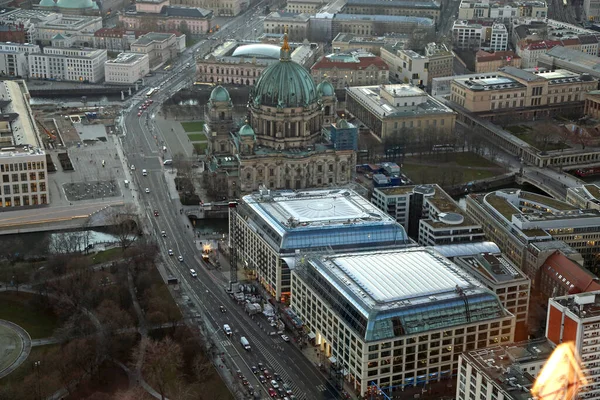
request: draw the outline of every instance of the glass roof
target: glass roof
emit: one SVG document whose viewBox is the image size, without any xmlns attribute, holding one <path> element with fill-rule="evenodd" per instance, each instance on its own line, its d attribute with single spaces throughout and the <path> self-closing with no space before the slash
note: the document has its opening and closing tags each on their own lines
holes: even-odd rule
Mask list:
<svg viewBox="0 0 600 400">
<path fill-rule="evenodd" d="M 259 58 L 263 57 L 275 59 L 280 59 L 280 47 L 275 45 L 267 44 L 250 44 L 248 45 L 243 45 L 236 48 L 232 54 L 233 57 L 257 57 Z"/>
</svg>

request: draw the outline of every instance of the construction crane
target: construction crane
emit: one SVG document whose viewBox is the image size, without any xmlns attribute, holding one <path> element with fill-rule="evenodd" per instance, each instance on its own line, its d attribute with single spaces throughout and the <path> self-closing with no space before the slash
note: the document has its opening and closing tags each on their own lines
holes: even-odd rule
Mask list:
<svg viewBox="0 0 600 400">
<path fill-rule="evenodd" d="M 36 118 L 36 121 L 40 126 L 49 138 L 51 141 L 55 141 L 57 139 L 56 135 L 55 135 L 51 132 L 43 125 L 41 121 Z"/>
</svg>

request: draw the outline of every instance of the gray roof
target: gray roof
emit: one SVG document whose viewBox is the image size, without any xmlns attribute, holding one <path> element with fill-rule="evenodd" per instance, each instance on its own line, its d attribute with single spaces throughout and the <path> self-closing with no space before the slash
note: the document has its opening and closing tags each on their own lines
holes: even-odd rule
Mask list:
<svg viewBox="0 0 600 400">
<path fill-rule="evenodd" d="M 518 68 L 510 66 L 505 66 L 507 67 L 500 68 L 500 70 L 514 77 L 528 81 L 544 80 L 545 79 L 531 72 Z"/>
<path fill-rule="evenodd" d="M 389 7 L 408 8 L 420 8 L 439 9 L 440 5 L 437 1 L 433 0 L 427 0 L 413 1 L 409 2 L 401 0 L 347 0 L 346 5 L 354 5 L 377 6 Z"/>
<path fill-rule="evenodd" d="M 486 241 L 485 242 L 481 242 L 457 244 L 441 245 L 433 246 L 433 249 L 444 256 L 450 258 L 486 253 L 496 254 L 501 253 L 500 249 L 494 242 Z"/>
<path fill-rule="evenodd" d="M 595 56 L 590 55 L 577 50 L 572 49 L 560 46 L 556 46 L 550 50 L 544 56 L 574 64 L 582 68 L 596 71 L 600 71 L 600 58 Z"/>
<path fill-rule="evenodd" d="M 212 11 L 201 8 L 194 7 L 176 6 L 166 6 L 162 8 L 161 13 L 167 16 L 173 16 L 191 18 L 206 18 L 212 16 Z"/>
<path fill-rule="evenodd" d="M 343 21 L 355 21 L 360 20 L 364 21 L 385 22 L 412 23 L 420 25 L 429 26 L 435 25 L 433 19 L 424 17 L 406 16 L 380 15 L 373 15 L 351 14 L 335 14 L 334 20 Z"/>
</svg>

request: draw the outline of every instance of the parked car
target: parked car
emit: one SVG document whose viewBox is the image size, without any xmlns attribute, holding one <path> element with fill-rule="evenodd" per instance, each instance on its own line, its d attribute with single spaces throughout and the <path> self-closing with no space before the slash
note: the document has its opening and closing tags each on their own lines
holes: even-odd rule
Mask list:
<svg viewBox="0 0 600 400">
<path fill-rule="evenodd" d="M 267 381 L 265 377 L 266 376 L 260 375 L 259 376 L 259 381 L 262 383 L 266 383 Z"/>
<path fill-rule="evenodd" d="M 268 392 L 271 398 L 272 396 L 273 398 L 277 396 L 277 392 L 272 388 L 268 388 Z"/>
<path fill-rule="evenodd" d="M 274 389 L 278 389 L 279 387 L 279 385 L 277 381 L 275 380 L 271 380 L 271 382 L 270 382 L 272 386 Z"/>
</svg>

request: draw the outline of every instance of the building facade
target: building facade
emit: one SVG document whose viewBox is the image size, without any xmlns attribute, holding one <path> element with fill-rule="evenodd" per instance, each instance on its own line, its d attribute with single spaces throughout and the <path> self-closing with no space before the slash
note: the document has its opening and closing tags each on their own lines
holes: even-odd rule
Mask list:
<svg viewBox="0 0 600 400">
<path fill-rule="evenodd" d="M 249 4 L 248 0 L 218 0 L 220 1 L 212 0 L 173 0 L 173 5 L 177 5 L 194 8 L 200 8 L 210 10 L 214 13 L 215 16 L 235 16 L 246 10 Z"/>
<path fill-rule="evenodd" d="M 171 5 L 169 0 L 145 0 L 138 1 L 130 8 L 119 15 L 119 20 L 126 29 L 135 30 L 144 30 L 154 32 L 166 32 L 175 30 L 180 31 L 187 31 L 194 35 L 207 34 L 211 29 L 211 20 L 213 15 L 212 11 L 202 8 Z"/>
<path fill-rule="evenodd" d="M 251 273 L 272 296 L 279 301 L 288 302 L 291 291 L 291 269 L 295 264 L 297 251 L 315 251 L 327 247 L 332 249 L 357 248 L 381 248 L 389 246 L 398 246 L 410 244 L 403 228 L 388 216 L 378 210 L 356 193 L 347 189 L 306 190 L 294 192 L 280 192 L 263 189 L 258 193 L 244 196 L 238 206 L 234 215 L 235 232 L 231 232 L 232 246 L 236 247 L 239 268 Z M 313 207 L 324 207 L 321 212 L 314 212 Z"/>
<path fill-rule="evenodd" d="M 595 378 L 600 374 L 600 365 L 597 360 L 598 344 L 598 337 L 600 333 L 600 291 L 572 294 L 565 296 L 549 299 L 546 329 L 546 336 L 550 342 L 556 345 L 569 342 L 573 345 L 581 361 L 581 366 L 587 379 L 586 384 L 579 388 L 576 399 L 592 399 L 600 397 L 600 385 Z"/>
<path fill-rule="evenodd" d="M 466 351 L 514 341 L 515 317 L 504 309 L 495 294 L 481 286 L 471 276 L 431 249 L 414 248 L 322 255 L 301 257 L 292 272 L 291 307 L 301 319 L 328 361 L 324 362 L 334 371 L 342 373 L 345 378 L 362 396 L 368 393 L 372 383 L 387 394 L 393 388 L 399 392 L 404 388 L 450 379 L 458 370 L 460 353 Z M 465 310 L 464 303 L 471 303 L 470 311 Z"/>
<path fill-rule="evenodd" d="M 435 132 L 437 136 L 447 139 L 453 131 L 456 116 L 454 112 L 419 88 L 406 84 L 393 84 L 377 86 L 352 87 L 346 88 L 346 109 L 349 114 L 359 119 L 379 140 L 385 140 L 390 136 L 396 136 L 400 132 L 409 129 L 415 133 L 414 140 L 418 141 L 422 140 L 424 132 Z"/>
<path fill-rule="evenodd" d="M 475 56 L 475 73 L 490 73 L 498 71 L 499 69 L 507 66 L 511 66 L 517 68 L 521 68 L 521 58 L 512 51 L 499 51 L 491 53 L 482 50 L 478 50 Z"/>
<path fill-rule="evenodd" d="M 582 209 L 593 209 L 600 210 L 600 187 L 595 184 L 586 184 L 579 187 L 571 187 L 567 189 L 567 194 L 566 201 L 571 204 Z"/>
<path fill-rule="evenodd" d="M 39 79 L 51 79 L 68 81 L 87 82 L 96 83 L 104 80 L 104 64 L 107 59 L 107 51 L 103 49 L 45 47 L 42 53 L 37 53 L 29 54 L 29 77 Z"/>
<path fill-rule="evenodd" d="M 385 84 L 389 82 L 389 69 L 387 64 L 380 58 L 370 53 L 358 52 L 350 53 L 335 53 L 323 57 L 310 68 L 315 85 L 326 79 L 338 90 L 351 86 L 360 86 Z"/>
<path fill-rule="evenodd" d="M 390 33 L 401 34 L 410 34 L 414 32 L 421 32 L 425 34 L 431 32 L 435 32 L 435 22 L 432 18 L 424 17 L 385 15 L 339 14 L 334 15 L 332 22 L 332 36 L 334 37 L 340 33 L 349 33 L 366 36 L 378 36 Z"/>
<path fill-rule="evenodd" d="M 398 0 L 347 0 L 345 5 L 340 12 L 350 14 L 375 15 L 389 15 L 412 16 L 432 18 L 434 21 L 438 21 L 440 16 L 441 7 L 440 3 L 434 0 L 425 0 L 409 2 Z"/>
<path fill-rule="evenodd" d="M 305 14 L 315 14 L 328 3 L 323 0 L 290 0 L 286 2 L 286 11 L 290 13 Z"/>
<path fill-rule="evenodd" d="M 286 12 L 273 12 L 266 16 L 263 22 L 263 29 L 265 34 L 282 34 L 287 32 L 290 41 L 301 42 L 307 38 L 310 22 L 310 15 L 306 13 Z"/>
<path fill-rule="evenodd" d="M 162 65 L 166 62 L 172 59 L 185 50 L 185 35 L 178 36 L 172 33 L 166 33 L 152 32 L 141 36 L 131 44 L 131 52 L 135 53 L 146 54 L 148 57 L 150 68 L 154 69 Z"/>
<path fill-rule="evenodd" d="M 29 75 L 28 54 L 41 53 L 41 49 L 38 45 L 13 43 L 4 43 L 0 42 L 0 76 L 19 77 L 25 77 Z"/>
<path fill-rule="evenodd" d="M 478 20 L 473 21 L 467 20 L 456 20 L 453 25 L 452 30 L 453 43 L 456 48 L 463 50 L 477 50 L 481 49 L 491 51 L 506 51 L 508 46 L 509 40 L 508 30 L 504 24 L 496 22 L 490 20 L 486 21 Z"/>
<path fill-rule="evenodd" d="M 105 81 L 106 83 L 130 85 L 142 79 L 150 72 L 149 61 L 149 57 L 147 54 L 131 53 L 120 53 L 115 60 L 107 60 L 105 63 Z"/>
<path fill-rule="evenodd" d="M 381 57 L 381 49 L 384 45 L 391 44 L 398 44 L 398 47 L 403 47 L 403 44 L 407 43 L 409 39 L 407 35 L 370 36 L 363 36 L 347 33 L 339 33 L 332 41 L 332 49 L 334 53 L 345 53 L 353 51 L 365 51 Z"/>
</svg>

